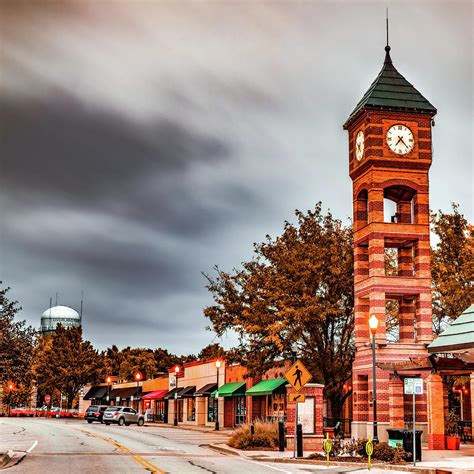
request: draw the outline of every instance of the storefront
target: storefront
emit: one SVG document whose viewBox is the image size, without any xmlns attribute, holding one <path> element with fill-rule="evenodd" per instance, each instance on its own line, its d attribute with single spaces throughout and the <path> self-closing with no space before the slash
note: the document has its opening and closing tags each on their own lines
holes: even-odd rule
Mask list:
<svg viewBox="0 0 474 474">
<path fill-rule="evenodd" d="M 211 423 L 215 422 L 215 416 L 216 406 L 215 399 L 210 397 L 217 388 L 217 383 L 209 383 L 197 390 L 194 395 L 195 399 L 196 407 L 196 420 L 198 425 L 205 425 L 206 422 Z"/>
<path fill-rule="evenodd" d="M 249 414 L 250 421 L 258 419 L 263 419 L 269 421 L 284 421 L 286 412 L 286 390 L 285 386 L 288 382 L 282 378 L 263 380 L 246 391 L 246 395 L 251 398 L 248 400 L 251 405 L 251 410 Z"/>
<path fill-rule="evenodd" d="M 82 400 L 89 400 L 91 405 L 98 405 L 107 404 L 107 396 L 109 387 L 106 385 L 98 385 L 96 386 L 92 386 L 84 396 Z"/>
<path fill-rule="evenodd" d="M 143 408 L 148 417 L 147 421 L 164 423 L 167 419 L 168 405 L 168 401 L 163 399 L 164 395 L 168 393 L 168 390 L 158 390 L 145 394 L 142 398 L 143 404 Z"/>
<path fill-rule="evenodd" d="M 232 382 L 224 385 L 219 388 L 219 398 L 223 398 L 224 414 L 224 427 L 230 427 L 236 426 L 246 422 L 246 395 L 245 397 L 246 386 L 246 382 Z M 217 391 L 212 392 L 212 399 L 214 403 L 210 405 L 209 415 L 212 415 L 212 421 L 214 421 L 214 416 L 216 400 Z"/>
</svg>

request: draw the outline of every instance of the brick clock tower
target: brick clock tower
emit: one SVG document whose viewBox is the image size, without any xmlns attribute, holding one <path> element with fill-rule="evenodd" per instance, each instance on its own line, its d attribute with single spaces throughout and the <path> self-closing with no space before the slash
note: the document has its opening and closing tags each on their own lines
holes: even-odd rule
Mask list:
<svg viewBox="0 0 474 474">
<path fill-rule="evenodd" d="M 411 398 L 403 395 L 403 375 L 427 377 L 430 371 L 420 369 L 420 373 L 389 370 L 390 364 L 428 357 L 426 346 L 432 341 L 429 215 L 429 170 L 432 159 L 432 127 L 436 109 L 395 69 L 390 56 L 390 46 L 385 47 L 386 54 L 382 70 L 344 124 L 349 136 L 349 170 L 353 185 L 355 305 L 355 360 L 353 366 L 353 414 L 352 437 L 372 435 L 373 419 L 373 393 L 372 360 L 368 319 L 373 314 L 380 320 L 376 336 L 376 397 L 379 440 L 387 440 L 386 427 L 404 427 L 404 416 L 411 413 Z M 425 397 L 418 397 L 417 424 L 426 433 L 427 409 Z"/>
</svg>

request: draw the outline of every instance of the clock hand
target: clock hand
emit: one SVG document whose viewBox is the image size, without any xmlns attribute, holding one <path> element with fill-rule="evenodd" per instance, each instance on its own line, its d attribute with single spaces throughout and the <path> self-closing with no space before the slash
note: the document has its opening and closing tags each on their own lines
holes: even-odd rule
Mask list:
<svg viewBox="0 0 474 474">
<path fill-rule="evenodd" d="M 400 139 L 403 144 L 407 149 L 408 147 L 405 143 L 402 137 L 401 139 Z"/>
<path fill-rule="evenodd" d="M 395 145 L 395 146 L 398 145 L 398 144 L 401 140 L 403 143 L 403 138 L 400 136 L 398 136 L 398 140 Z"/>
</svg>

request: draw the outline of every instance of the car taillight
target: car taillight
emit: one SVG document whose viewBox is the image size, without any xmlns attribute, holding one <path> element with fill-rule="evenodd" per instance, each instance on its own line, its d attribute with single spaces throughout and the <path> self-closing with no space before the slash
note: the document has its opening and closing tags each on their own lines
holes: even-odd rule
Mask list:
<svg viewBox="0 0 474 474">
<path fill-rule="evenodd" d="M 94 413 L 94 416 L 98 417 L 101 415 L 98 413 Z"/>
<path fill-rule="evenodd" d="M 118 416 L 118 411 L 114 412 L 114 416 L 113 414 L 114 418 Z"/>
</svg>

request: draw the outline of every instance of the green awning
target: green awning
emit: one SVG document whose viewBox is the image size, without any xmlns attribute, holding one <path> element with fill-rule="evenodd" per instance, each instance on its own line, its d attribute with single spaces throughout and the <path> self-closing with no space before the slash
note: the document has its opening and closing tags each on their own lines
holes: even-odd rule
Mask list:
<svg viewBox="0 0 474 474">
<path fill-rule="evenodd" d="M 270 395 L 274 393 L 286 393 L 285 385 L 288 384 L 287 380 L 282 378 L 275 379 L 265 380 L 258 383 L 246 391 L 246 395 L 255 396 L 259 396 Z"/>
<path fill-rule="evenodd" d="M 219 397 L 225 397 L 244 396 L 245 394 L 246 382 L 234 382 L 232 383 L 228 383 L 223 385 L 218 389 Z M 218 391 L 214 391 L 211 395 L 211 397 L 215 397 L 217 392 Z"/>
<path fill-rule="evenodd" d="M 448 353 L 466 349 L 470 349 L 474 348 L 474 305 L 471 305 L 445 330 L 430 344 L 428 346 L 428 353 Z"/>
</svg>

